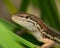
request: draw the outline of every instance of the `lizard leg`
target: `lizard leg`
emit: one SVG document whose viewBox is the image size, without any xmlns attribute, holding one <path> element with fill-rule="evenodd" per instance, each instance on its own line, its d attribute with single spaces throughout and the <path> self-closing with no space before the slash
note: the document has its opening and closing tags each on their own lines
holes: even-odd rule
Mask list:
<svg viewBox="0 0 60 48">
<path fill-rule="evenodd" d="M 31 32 L 34 37 L 40 42 L 44 42 L 44 44 L 40 47 L 43 48 L 49 48 L 54 46 L 55 44 L 55 42 L 49 39 L 44 37 L 44 35 L 39 32 L 35 33 L 37 32 Z"/>
<path fill-rule="evenodd" d="M 42 45 L 41 48 L 49 48 L 54 46 L 55 44 L 55 42 L 47 38 L 42 38 L 42 40 L 45 44 Z"/>
<path fill-rule="evenodd" d="M 47 38 L 43 35 L 41 39 L 42 39 L 42 40 L 45 44 L 40 47 L 42 48 L 49 48 L 54 46 L 55 44 L 55 42 L 50 39 Z M 43 31 L 45 29 L 40 30 Z"/>
<path fill-rule="evenodd" d="M 15 34 L 20 35 L 24 34 L 27 30 L 23 28 L 21 30 L 16 32 Z"/>
</svg>

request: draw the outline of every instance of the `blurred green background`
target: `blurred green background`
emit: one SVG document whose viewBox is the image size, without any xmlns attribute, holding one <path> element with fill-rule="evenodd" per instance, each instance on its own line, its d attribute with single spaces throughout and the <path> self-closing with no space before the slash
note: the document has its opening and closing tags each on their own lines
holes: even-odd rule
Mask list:
<svg viewBox="0 0 60 48">
<path fill-rule="evenodd" d="M 34 15 L 42 19 L 46 24 L 59 31 L 60 33 L 60 0 L 1 0 L 0 3 L 0 19 L 1 17 L 0 22 L 0 40 L 1 38 L 0 42 L 1 48 L 30 48 L 28 47 L 33 48 L 38 47 L 35 45 L 40 45 L 40 47 L 43 43 L 42 42 L 38 42 L 34 37 L 26 33 L 22 35 L 21 34 L 22 40 L 19 35 L 17 38 L 17 35 L 12 32 L 15 32 L 19 30 L 24 28 L 20 27 L 22 26 L 17 25 L 11 20 L 11 16 L 16 13 L 22 12 L 26 12 Z M 56 47 L 55 45 L 54 48 L 59 48 L 59 47 L 56 43 Z M 6 21 L 4 21 L 5 18 Z M 26 42 L 25 40 L 26 38 Z"/>
</svg>

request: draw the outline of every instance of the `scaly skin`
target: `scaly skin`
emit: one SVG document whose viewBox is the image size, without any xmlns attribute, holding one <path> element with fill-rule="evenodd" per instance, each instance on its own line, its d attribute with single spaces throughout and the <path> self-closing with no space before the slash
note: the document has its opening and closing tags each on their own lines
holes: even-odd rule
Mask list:
<svg viewBox="0 0 60 48">
<path fill-rule="evenodd" d="M 30 14 L 24 13 L 20 13 L 13 15 L 12 18 L 13 21 L 22 26 L 31 32 L 28 32 L 35 37 L 40 43 L 41 41 L 45 43 L 45 44 L 40 47 L 42 48 L 47 48 L 51 47 L 55 45 L 55 42 L 60 44 L 60 33 L 54 30 L 50 27 L 47 26 L 42 20 L 35 16 Z"/>
</svg>

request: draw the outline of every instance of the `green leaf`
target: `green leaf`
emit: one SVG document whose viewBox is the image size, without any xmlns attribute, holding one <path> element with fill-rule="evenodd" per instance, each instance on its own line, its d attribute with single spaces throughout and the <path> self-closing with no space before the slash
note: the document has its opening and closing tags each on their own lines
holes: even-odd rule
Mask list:
<svg viewBox="0 0 60 48">
<path fill-rule="evenodd" d="M 0 19 L 0 43 L 3 47 L 4 48 L 23 48 L 24 46 L 20 44 L 23 44 L 31 48 L 34 48 L 39 47 L 35 45 L 28 41 L 17 35 L 13 32 L 16 28 L 17 30 L 17 32 L 20 28 L 21 27 L 18 28 L 17 26 L 5 21 L 2 19 Z M 19 42 L 20 42 L 20 43 L 19 44 Z"/>
<path fill-rule="evenodd" d="M 28 6 L 30 2 L 30 0 L 22 0 L 22 3 L 19 9 L 19 12 L 26 12 Z"/>
</svg>

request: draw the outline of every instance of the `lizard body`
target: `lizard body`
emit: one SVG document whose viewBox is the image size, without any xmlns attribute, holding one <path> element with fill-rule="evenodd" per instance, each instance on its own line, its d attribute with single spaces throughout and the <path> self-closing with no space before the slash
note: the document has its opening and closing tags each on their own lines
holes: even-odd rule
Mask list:
<svg viewBox="0 0 60 48">
<path fill-rule="evenodd" d="M 60 33 L 52 29 L 45 24 L 42 20 L 35 16 L 30 14 L 24 13 L 18 13 L 20 14 L 16 14 L 12 16 L 12 20 L 22 26 L 29 30 L 30 30 L 30 34 L 31 34 L 39 41 L 45 42 L 47 44 L 42 45 L 42 47 L 40 48 L 49 48 L 49 47 L 54 45 L 55 43 L 56 42 L 60 44 Z M 46 37 L 45 38 L 45 36 L 46 36 Z M 53 41 L 52 42 L 52 40 L 53 40 Z M 49 41 L 50 41 L 50 42 L 49 43 Z M 54 43 L 54 41 L 55 41 L 55 42 Z"/>
</svg>

